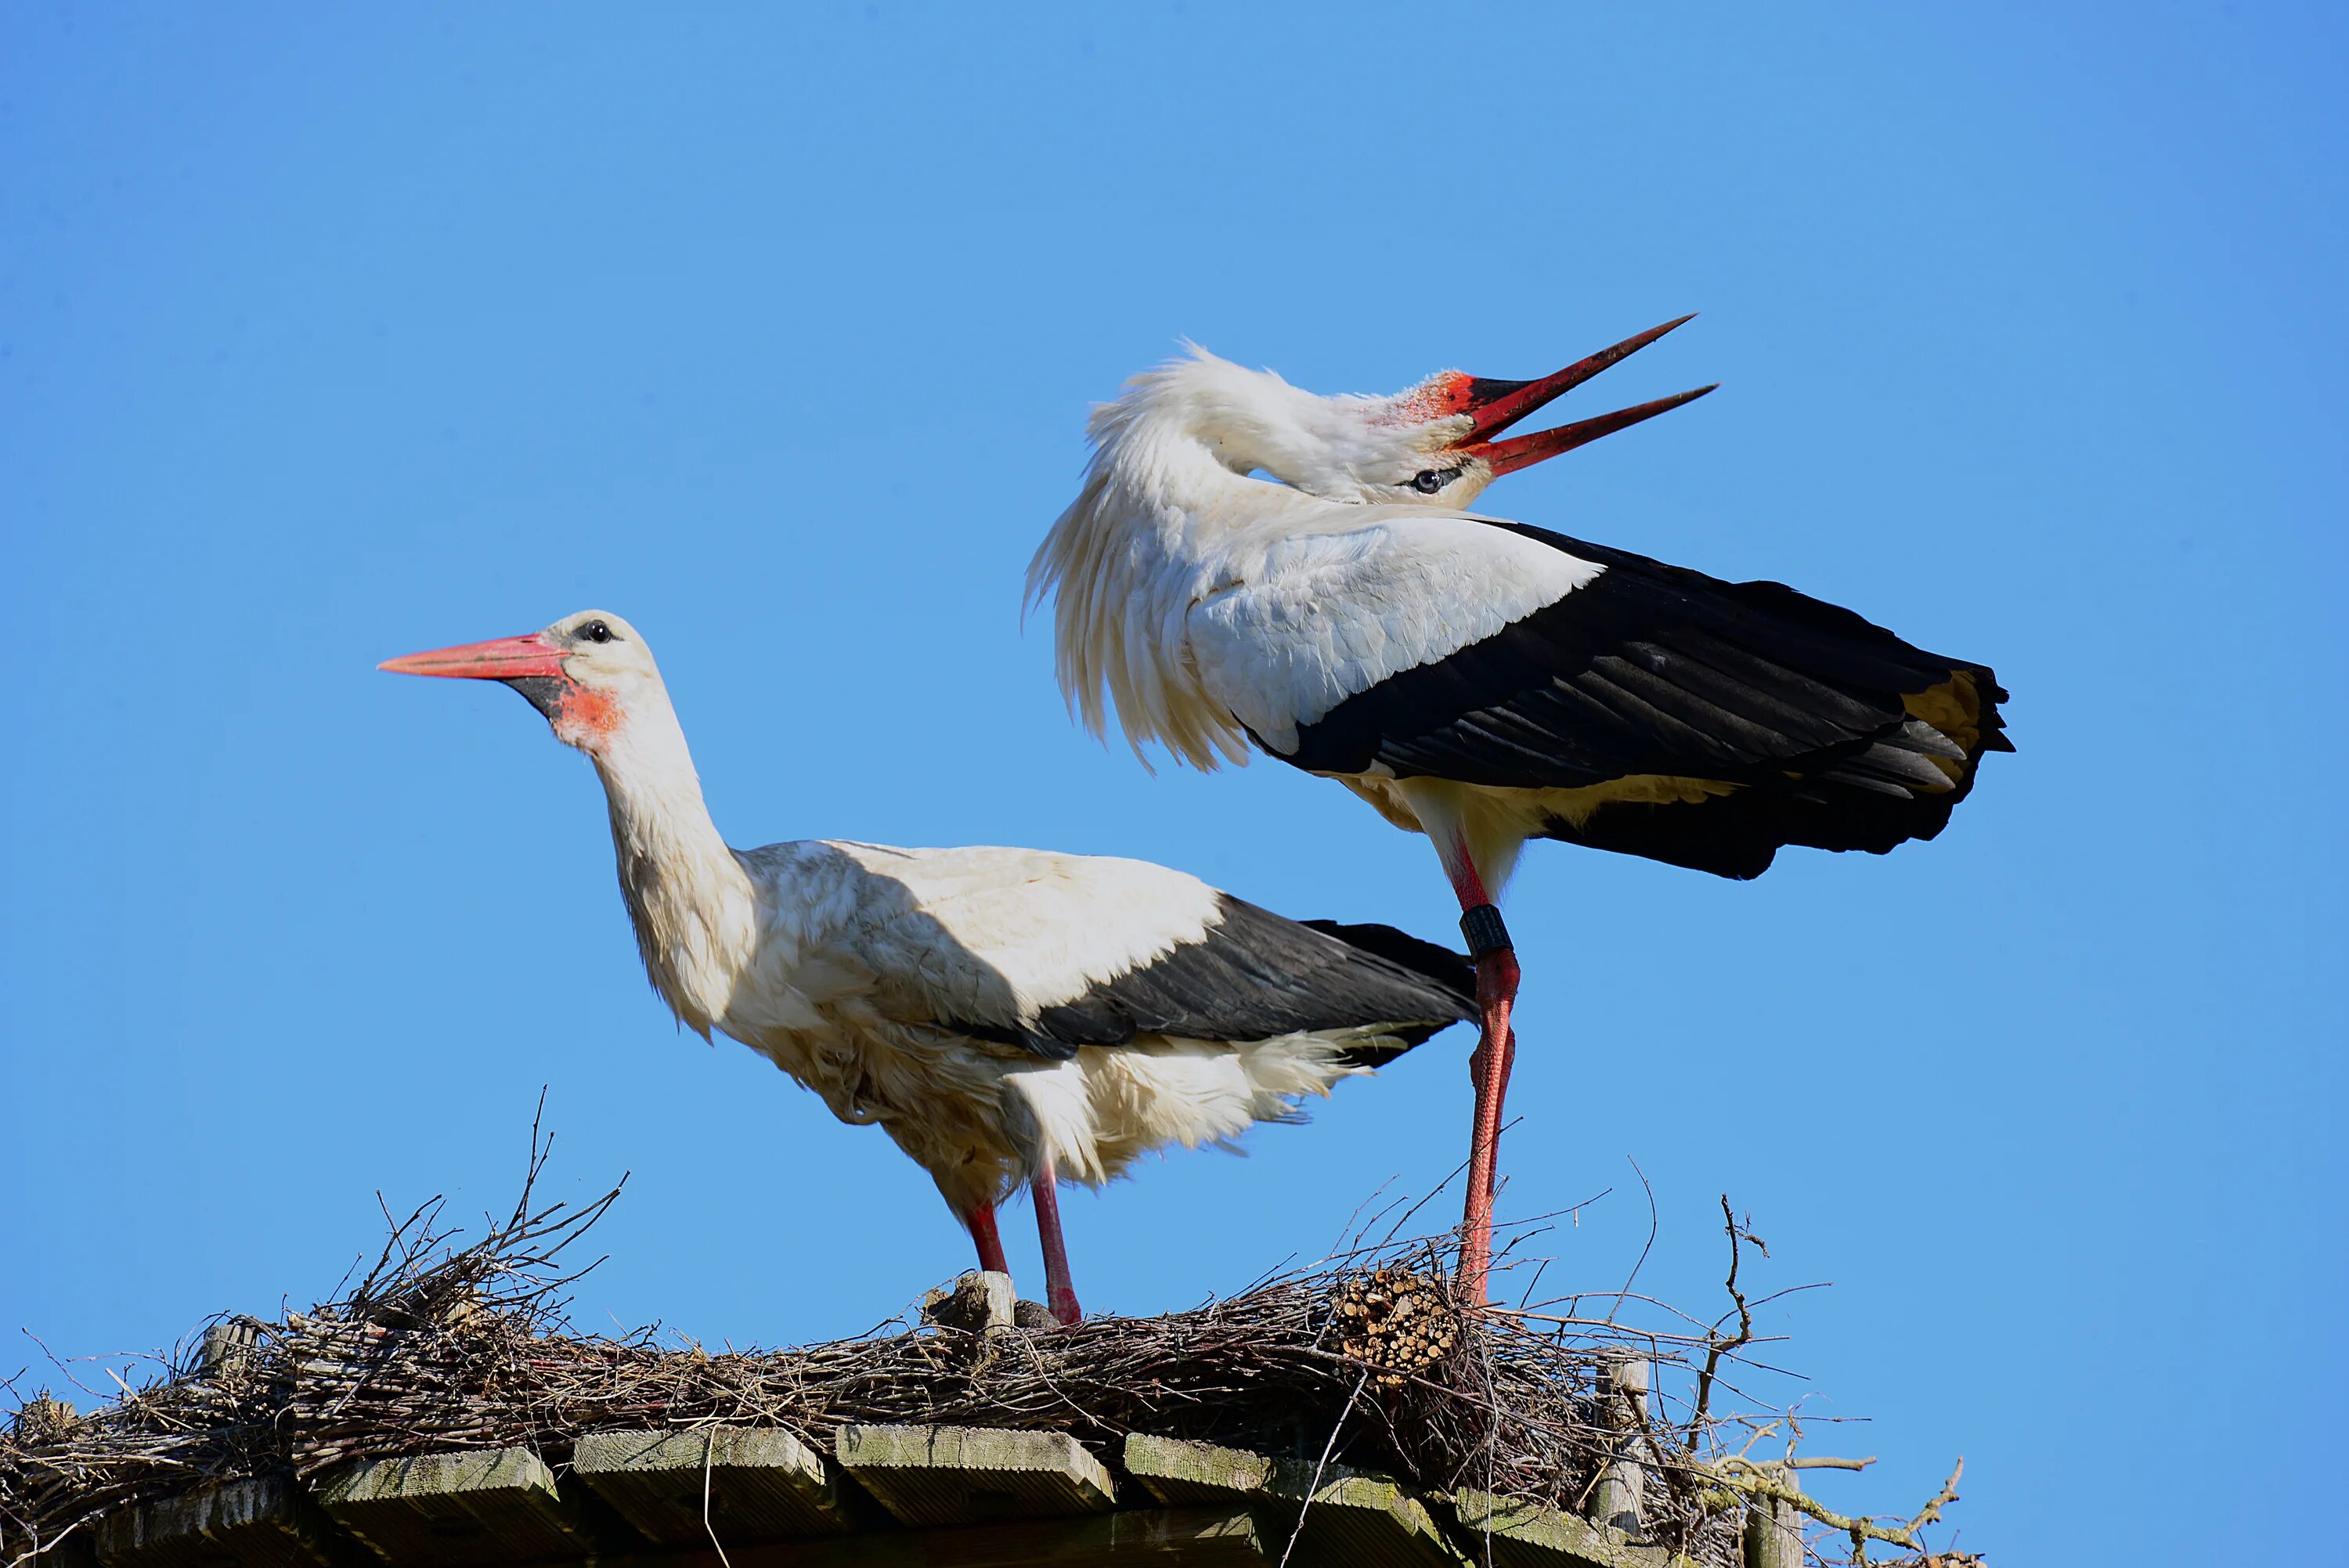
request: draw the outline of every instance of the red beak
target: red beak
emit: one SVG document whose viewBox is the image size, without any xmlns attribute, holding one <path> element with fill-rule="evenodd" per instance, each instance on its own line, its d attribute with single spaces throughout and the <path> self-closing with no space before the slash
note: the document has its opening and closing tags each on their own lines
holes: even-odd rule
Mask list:
<svg viewBox="0 0 2349 1568">
<path fill-rule="evenodd" d="M 564 652 L 539 632 L 521 635 L 417 653 L 385 661 L 377 667 L 386 671 L 428 676 L 506 680 L 526 676 L 562 676 Z"/>
<path fill-rule="evenodd" d="M 1715 389 L 1715 384 L 1536 434 L 1495 442 L 1491 438 L 1692 318 L 1686 315 L 1624 340 L 1545 377 L 1525 382 L 1471 377 L 1459 393 L 1456 411 L 1473 414 L 1473 423 L 1456 449 L 1489 462 L 1496 477 L 1536 463 L 1678 407 Z"/>
<path fill-rule="evenodd" d="M 1554 428 L 1496 442 L 1478 443 L 1455 449 L 1487 461 L 1496 478 L 1576 448 L 1694 400 L 1717 388 L 1717 383 Z"/>
</svg>

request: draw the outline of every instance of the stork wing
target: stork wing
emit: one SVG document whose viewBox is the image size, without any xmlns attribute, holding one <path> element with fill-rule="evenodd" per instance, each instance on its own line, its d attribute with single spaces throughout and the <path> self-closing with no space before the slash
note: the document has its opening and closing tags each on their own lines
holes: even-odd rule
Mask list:
<svg viewBox="0 0 2349 1568">
<path fill-rule="evenodd" d="M 1968 790 L 1983 752 L 2010 749 L 1996 705 L 2006 696 L 1987 667 L 1926 653 L 1857 615 L 1773 583 L 1730 583 L 1634 554 L 1519 524 L 1461 519 L 1506 546 L 1465 558 L 1471 575 L 1446 574 L 1429 548 L 1365 552 L 1352 572 L 1288 570 L 1194 613 L 1202 670 L 1255 669 L 1278 676 L 1232 691 L 1234 710 L 1270 752 L 1305 769 L 1341 776 L 1432 777 L 1495 789 L 1565 793 L 1543 795 L 1550 835 L 1734 876 L 1758 875 L 1781 843 L 1876 851 L 1936 833 Z M 1515 552 L 1528 549 L 1566 563 L 1571 585 L 1544 600 L 1528 592 Z M 1392 624 L 1416 630 L 1457 602 L 1468 612 L 1415 637 L 1372 639 Z M 1423 571 L 1408 581 L 1365 580 L 1365 568 Z M 1488 596 L 1507 617 L 1497 628 L 1478 607 Z M 1392 522 L 1389 532 L 1422 534 L 1428 523 Z M 1702 781 L 1697 791 L 1656 787 L 1664 781 Z"/>
<path fill-rule="evenodd" d="M 1471 1014 L 1473 977 L 1464 958 L 1384 927 L 1308 927 L 1222 893 L 1186 875 L 1142 861 L 1006 849 L 896 850 L 861 844 L 834 844 L 864 871 L 854 923 L 842 934 L 875 978 L 873 995 L 885 1016 L 1060 1058 L 1084 1046 L 1124 1046 L 1145 1035 L 1236 1044 L 1288 1035 L 1384 1027 L 1390 1055 Z"/>
<path fill-rule="evenodd" d="M 1363 508 L 1361 526 L 1283 539 L 1232 567 L 1234 581 L 1195 602 L 1185 619 L 1188 650 L 1202 686 L 1270 750 L 1286 757 L 1296 748 L 1300 732 L 1359 694 L 1376 689 L 1402 673 L 1449 658 L 1568 597 L 1602 573 L 1599 566 L 1467 516 L 1411 507 Z"/>
<path fill-rule="evenodd" d="M 1922 718 L 1971 759 L 1984 749 L 2007 749 L 1995 704 L 2005 697 L 1988 668 L 1923 652 L 1856 614 L 1775 583 L 1729 583 L 1631 553 L 1514 523 L 1485 525 L 1593 568 L 1578 589 L 1485 636 L 1361 689 L 1299 730 L 1285 758 L 1316 770 L 1359 773 L 1381 763 L 1400 776 L 1427 775 L 1503 788 L 1573 788 L 1651 773 L 1759 782 L 1857 755 Z"/>
</svg>

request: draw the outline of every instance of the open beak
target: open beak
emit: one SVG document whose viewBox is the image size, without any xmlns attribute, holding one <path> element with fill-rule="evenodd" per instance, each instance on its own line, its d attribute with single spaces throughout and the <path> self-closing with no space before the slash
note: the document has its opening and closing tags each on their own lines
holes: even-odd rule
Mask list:
<svg viewBox="0 0 2349 1568">
<path fill-rule="evenodd" d="M 428 676 L 506 680 L 528 676 L 563 676 L 564 651 L 539 632 L 418 653 L 384 661 L 377 666 L 384 671 Z"/>
<path fill-rule="evenodd" d="M 1469 378 L 1457 411 L 1472 414 L 1472 426 L 1454 449 L 1488 463 L 1495 477 L 1529 466 L 1681 406 L 1716 389 L 1714 384 L 1541 432 L 1498 440 L 1491 438 L 1552 401 L 1692 318 L 1688 315 L 1636 335 L 1543 378 L 1527 381 Z"/>
</svg>

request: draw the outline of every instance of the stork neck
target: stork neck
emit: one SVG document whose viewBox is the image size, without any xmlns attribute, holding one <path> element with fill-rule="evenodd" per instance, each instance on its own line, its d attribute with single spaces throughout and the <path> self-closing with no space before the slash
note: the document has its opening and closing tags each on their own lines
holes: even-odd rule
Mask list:
<svg viewBox="0 0 2349 1568">
<path fill-rule="evenodd" d="M 665 693 L 630 701 L 625 720 L 593 758 L 606 791 L 619 879 L 648 977 L 680 1021 L 705 1036 L 724 1017 L 735 983 L 750 962 L 757 942 L 757 898 L 750 878 L 710 819 L 684 735 Z"/>
<path fill-rule="evenodd" d="M 1104 736 L 1111 705 L 1130 744 L 1156 740 L 1183 761 L 1206 771 L 1224 759 L 1245 763 L 1248 745 L 1239 725 L 1202 687 L 1185 645 L 1185 612 L 1228 579 L 1248 574 L 1248 554 L 1289 532 L 1313 530 L 1323 515 L 1348 510 L 1233 469 L 1204 438 L 1164 418 L 1125 419 L 1113 405 L 1106 427 L 1097 418 L 1098 448 L 1079 496 L 1062 514 L 1030 562 L 1028 583 L 1030 603 L 1054 593 L 1056 665 L 1061 685 L 1088 731 Z"/>
<path fill-rule="evenodd" d="M 1274 540 L 1310 528 L 1332 504 L 1288 486 L 1234 470 L 1206 441 L 1186 431 L 1169 430 L 1140 433 L 1110 466 L 1101 511 L 1143 523 L 1170 556 L 1202 565 L 1219 550 L 1255 536 Z"/>
</svg>

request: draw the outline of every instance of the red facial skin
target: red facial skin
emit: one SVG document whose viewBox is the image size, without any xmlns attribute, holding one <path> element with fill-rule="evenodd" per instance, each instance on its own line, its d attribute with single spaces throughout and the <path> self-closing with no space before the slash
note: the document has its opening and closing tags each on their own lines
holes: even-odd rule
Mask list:
<svg viewBox="0 0 2349 1568">
<path fill-rule="evenodd" d="M 1447 371 L 1432 377 L 1397 401 L 1392 412 L 1382 417 L 1381 423 L 1417 424 L 1474 412 L 1477 405 L 1474 389 L 1477 379 L 1457 371 Z"/>
<path fill-rule="evenodd" d="M 570 744 L 593 751 L 600 749 L 620 725 L 623 715 L 621 705 L 614 696 L 568 681 L 553 724 L 557 735 Z"/>
</svg>

